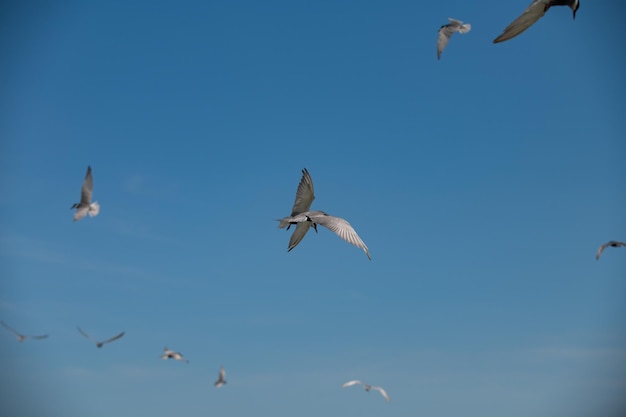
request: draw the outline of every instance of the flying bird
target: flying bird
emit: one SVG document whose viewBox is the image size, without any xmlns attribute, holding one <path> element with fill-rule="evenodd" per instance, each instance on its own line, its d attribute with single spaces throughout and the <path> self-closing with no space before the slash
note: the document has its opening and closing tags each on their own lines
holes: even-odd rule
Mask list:
<svg viewBox="0 0 626 417">
<path fill-rule="evenodd" d="M 349 243 L 362 249 L 371 261 L 371 257 L 367 247 L 350 224 L 345 219 L 329 215 L 322 211 L 309 211 L 314 198 L 314 194 L 313 183 L 310 175 L 305 167 L 302 171 L 303 175 L 297 189 L 295 201 L 290 216 L 279 220 L 279 228 L 289 228 L 295 223 L 296 227 L 289 241 L 288 251 L 290 251 L 299 244 L 312 225 L 317 234 L 317 224 L 327 228 L 334 232 L 340 237 Z"/>
<path fill-rule="evenodd" d="M 189 361 L 185 359 L 181 353 L 173 351 L 165 347 L 164 349 L 164 353 L 159 357 L 164 360 L 169 359 L 174 359 L 178 361 L 183 361 L 187 363 L 189 363 Z"/>
<path fill-rule="evenodd" d="M 440 59 L 441 54 L 446 47 L 448 43 L 450 38 L 455 32 L 459 32 L 460 34 L 464 34 L 470 31 L 471 27 L 470 23 L 463 24 L 463 22 L 452 18 L 448 18 L 450 23 L 441 26 L 438 32 L 437 55 L 438 59 Z"/>
<path fill-rule="evenodd" d="M 534 0 L 528 8 L 515 20 L 508 26 L 505 29 L 502 34 L 493 40 L 493 43 L 499 43 L 510 39 L 518 35 L 527 29 L 540 19 L 548 10 L 551 6 L 568 6 L 573 12 L 573 18 L 575 19 L 576 13 L 580 5 L 580 0 Z"/>
<path fill-rule="evenodd" d="M 72 220 L 77 221 L 83 218 L 88 214 L 91 218 L 97 216 L 100 210 L 100 205 L 96 202 L 91 202 L 92 198 L 93 184 L 93 179 L 90 165 L 88 167 L 81 191 L 81 199 L 79 203 L 75 203 L 70 209 L 77 209 Z"/>
<path fill-rule="evenodd" d="M 370 390 L 374 390 L 379 391 L 382 396 L 384 397 L 387 402 L 390 402 L 390 399 L 388 395 L 384 389 L 380 387 L 367 384 L 364 383 L 359 380 L 352 380 L 343 384 L 342 387 L 344 388 L 356 385 L 363 385 L 365 391 L 369 392 Z"/>
<path fill-rule="evenodd" d="M 117 340 L 124 336 L 125 332 L 121 332 L 121 333 L 109 339 L 103 341 L 99 341 L 89 335 L 85 332 L 79 327 L 77 326 L 78 331 L 85 337 L 95 343 L 98 348 L 101 348 L 104 344 L 112 342 Z"/>
<path fill-rule="evenodd" d="M 214 384 L 214 385 L 216 388 L 220 388 L 222 386 L 227 382 L 225 378 L 226 373 L 225 372 L 223 365 L 220 369 L 218 377 L 218 379 Z"/>
<path fill-rule="evenodd" d="M 605 248 L 610 247 L 626 247 L 626 243 L 617 241 L 609 241 L 598 248 L 596 255 L 596 260 L 599 260 L 600 257 Z"/>
<path fill-rule="evenodd" d="M 42 335 L 34 336 L 24 335 L 18 332 L 3 321 L 0 321 L 0 324 L 12 333 L 17 337 L 18 342 L 22 342 L 27 339 L 33 339 L 38 340 L 48 338 L 48 335 Z"/>
</svg>

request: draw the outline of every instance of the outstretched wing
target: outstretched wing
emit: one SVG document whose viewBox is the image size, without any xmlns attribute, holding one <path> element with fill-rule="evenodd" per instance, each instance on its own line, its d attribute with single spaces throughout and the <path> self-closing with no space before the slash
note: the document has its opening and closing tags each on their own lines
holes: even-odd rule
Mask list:
<svg viewBox="0 0 626 417">
<path fill-rule="evenodd" d="M 342 384 L 342 386 L 343 388 L 352 386 L 357 385 L 363 385 L 363 383 L 359 380 L 352 380 Z"/>
<path fill-rule="evenodd" d="M 502 34 L 493 40 L 493 43 L 499 43 L 510 39 L 518 35 L 530 27 L 545 14 L 549 7 L 549 0 L 534 0 L 531 4 L 522 14 L 508 26 L 505 29 Z"/>
<path fill-rule="evenodd" d="M 621 247 L 626 247 L 626 243 L 617 241 L 610 241 L 600 246 L 596 254 L 596 260 L 599 260 L 600 256 L 604 250 L 606 248 L 610 246 L 614 247 L 618 247 L 623 246 Z"/>
<path fill-rule="evenodd" d="M 22 335 L 18 332 L 3 321 L 0 321 L 0 324 L 15 335 L 19 337 L 24 337 L 24 335 Z"/>
<path fill-rule="evenodd" d="M 451 36 L 456 30 L 450 25 L 445 25 L 440 28 L 438 32 L 437 55 L 438 59 L 440 59 L 441 54 L 447 45 Z"/>
<path fill-rule="evenodd" d="M 87 172 L 85 178 L 82 188 L 81 193 L 81 205 L 86 205 L 87 207 L 91 203 L 92 197 L 93 184 L 93 180 L 90 166 L 88 166 Z"/>
<path fill-rule="evenodd" d="M 86 338 L 90 340 L 95 343 L 99 343 L 96 339 L 92 337 L 81 329 L 78 325 L 77 327 L 78 331 Z"/>
<path fill-rule="evenodd" d="M 124 336 L 125 332 L 121 332 L 121 333 L 109 339 L 102 342 L 102 344 L 109 343 L 115 341 L 119 339 L 123 336 Z"/>
<path fill-rule="evenodd" d="M 290 238 L 288 249 L 288 252 L 298 245 L 303 238 L 306 234 L 311 226 L 312 223 L 308 221 L 297 223 L 296 227 Z"/>
<path fill-rule="evenodd" d="M 225 380 L 225 371 L 223 367 L 221 367 L 219 372 L 218 379 L 214 384 L 214 386 L 218 388 L 224 385 L 226 381 Z"/>
<path fill-rule="evenodd" d="M 379 391 L 383 397 L 384 397 L 387 402 L 390 402 L 390 399 L 388 395 L 384 389 L 380 387 L 376 386 L 372 386 L 371 389 Z"/>
<path fill-rule="evenodd" d="M 314 199 L 314 192 L 313 183 L 310 175 L 307 169 L 305 167 L 302 171 L 303 175 L 297 189 L 296 196 L 292 210 L 291 217 L 304 212 L 309 211 L 311 205 Z"/>
<path fill-rule="evenodd" d="M 38 340 L 43 339 L 45 339 L 49 337 L 49 335 L 39 335 L 35 336 L 28 336 L 29 338 Z"/>
<path fill-rule="evenodd" d="M 364 250 L 369 260 L 371 260 L 371 257 L 368 248 L 358 235 L 352 226 L 344 219 L 337 217 L 324 214 L 318 214 L 310 217 L 312 221 L 325 227 L 336 233 L 340 237 L 349 243 Z"/>
</svg>

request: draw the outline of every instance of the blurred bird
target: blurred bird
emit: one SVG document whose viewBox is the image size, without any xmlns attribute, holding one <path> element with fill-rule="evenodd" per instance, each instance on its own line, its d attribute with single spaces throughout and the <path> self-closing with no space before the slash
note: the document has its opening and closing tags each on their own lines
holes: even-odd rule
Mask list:
<svg viewBox="0 0 626 417">
<path fill-rule="evenodd" d="M 87 171 L 81 191 L 81 199 L 79 203 L 75 203 L 70 209 L 77 209 L 72 220 L 77 221 L 89 214 L 90 218 L 97 216 L 100 210 L 100 205 L 96 202 L 91 202 L 92 198 L 93 180 L 90 166 L 89 165 Z"/>
<path fill-rule="evenodd" d="M 15 335 L 17 338 L 18 342 L 22 342 L 27 339 L 33 339 L 38 340 L 48 338 L 48 335 L 46 335 L 30 336 L 21 334 L 7 324 L 3 321 L 0 321 L 0 324 Z"/>
<path fill-rule="evenodd" d="M 596 254 L 596 260 L 599 260 L 600 257 L 605 248 L 610 247 L 626 247 L 626 243 L 617 241 L 610 241 L 600 246 Z"/>
<path fill-rule="evenodd" d="M 576 13 L 580 5 L 579 0 L 534 0 L 528 8 L 515 20 L 508 26 L 507 26 L 502 34 L 492 41 L 495 43 L 499 43 L 510 39 L 518 35 L 530 27 L 546 13 L 551 6 L 568 6 L 573 12 L 573 18 L 575 19 Z"/>
<path fill-rule="evenodd" d="M 448 43 L 450 38 L 455 32 L 459 32 L 460 34 L 464 34 L 470 31 L 471 27 L 469 23 L 465 24 L 461 21 L 452 18 L 448 18 L 450 23 L 441 26 L 438 32 L 437 57 L 440 59 L 441 54 L 446 47 Z"/>
<path fill-rule="evenodd" d="M 121 332 L 121 333 L 107 340 L 103 341 L 99 341 L 89 335 L 85 332 L 79 327 L 77 326 L 78 331 L 85 337 L 95 343 L 98 348 L 101 348 L 104 344 L 112 342 L 117 340 L 124 336 L 125 332 Z"/>
<path fill-rule="evenodd" d="M 382 396 L 384 397 L 387 402 L 390 402 L 390 399 L 388 395 L 384 389 L 380 387 L 376 386 L 372 386 L 368 384 L 364 384 L 364 383 L 358 380 L 352 380 L 347 382 L 342 385 L 343 388 L 352 386 L 357 385 L 363 385 L 365 390 L 365 391 L 369 392 L 370 390 L 374 390 L 379 391 Z"/>
<path fill-rule="evenodd" d="M 223 365 L 220 369 L 218 379 L 214 384 L 215 388 L 219 388 L 225 384 L 226 384 L 225 375 L 226 375 Z"/>
<path fill-rule="evenodd" d="M 187 363 L 189 363 L 189 361 L 185 359 L 181 353 L 173 351 L 165 347 L 164 349 L 164 353 L 159 357 L 164 360 L 169 359 L 174 359 L 178 361 L 183 361 Z"/>
<path fill-rule="evenodd" d="M 367 247 L 349 223 L 345 219 L 329 215 L 322 211 L 309 211 L 311 205 L 314 198 L 314 193 L 312 180 L 310 175 L 306 168 L 302 170 L 303 175 L 298 187 L 291 215 L 279 220 L 279 228 L 287 228 L 287 231 L 294 223 L 296 227 L 290 239 L 289 244 L 288 251 L 290 251 L 299 244 L 312 225 L 317 233 L 317 224 L 321 225 L 329 229 L 334 232 L 340 237 L 349 243 L 363 249 L 369 260 L 371 260 L 371 256 Z"/>
</svg>

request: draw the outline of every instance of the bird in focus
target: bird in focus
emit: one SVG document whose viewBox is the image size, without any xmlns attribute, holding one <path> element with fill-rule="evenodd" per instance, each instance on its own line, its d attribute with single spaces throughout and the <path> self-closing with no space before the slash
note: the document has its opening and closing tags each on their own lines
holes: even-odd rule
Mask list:
<svg viewBox="0 0 626 417">
<path fill-rule="evenodd" d="M 290 216 L 279 219 L 279 228 L 285 228 L 289 229 L 292 225 L 296 225 L 295 229 L 289 241 L 288 251 L 290 251 L 299 244 L 308 231 L 311 226 L 317 231 L 317 225 L 323 226 L 336 233 L 339 237 L 357 247 L 362 249 L 371 261 L 371 257 L 368 248 L 358 235 L 354 229 L 345 219 L 329 215 L 322 211 L 309 211 L 314 198 L 314 192 L 313 183 L 310 175 L 305 167 L 302 171 L 303 175 L 297 189 L 295 201 Z"/>
<path fill-rule="evenodd" d="M 463 22 L 452 18 L 448 18 L 450 23 L 441 26 L 438 32 L 437 55 L 438 60 L 446 47 L 451 37 L 455 32 L 459 32 L 461 34 L 465 34 L 471 30 L 471 26 L 469 23 L 463 24 Z"/>
<path fill-rule="evenodd" d="M 34 336 L 24 335 L 18 332 L 3 321 L 0 321 L 0 324 L 12 333 L 17 337 L 18 342 L 22 342 L 27 339 L 33 339 L 38 340 L 48 338 L 48 335 L 40 335 Z"/>
<path fill-rule="evenodd" d="M 79 203 L 75 203 L 70 209 L 77 209 L 72 220 L 77 221 L 83 218 L 88 214 L 91 218 L 97 216 L 100 210 L 100 206 L 97 201 L 92 203 L 93 179 L 90 165 L 88 166 L 81 192 L 81 199 Z"/>
<path fill-rule="evenodd" d="M 580 0 L 534 0 L 531 4 L 522 14 L 508 26 L 505 29 L 502 34 L 493 40 L 493 43 L 503 42 L 515 37 L 526 30 L 541 18 L 548 10 L 551 6 L 568 6 L 573 12 L 573 18 L 575 19 L 576 13 L 580 5 Z"/>
<path fill-rule="evenodd" d="M 99 341 L 96 339 L 92 337 L 81 329 L 81 328 L 77 326 L 78 331 L 86 338 L 90 340 L 95 343 L 98 348 L 101 348 L 104 344 L 112 342 L 117 340 L 124 336 L 125 332 L 122 332 L 115 336 L 109 339 L 103 341 Z"/>
<path fill-rule="evenodd" d="M 164 349 L 164 353 L 160 356 L 160 358 L 165 360 L 169 359 L 173 359 L 179 361 L 183 361 L 187 363 L 189 363 L 189 361 L 185 359 L 181 353 L 180 352 L 176 352 L 165 347 Z"/>
<path fill-rule="evenodd" d="M 226 373 L 225 372 L 224 367 L 222 366 L 219 371 L 218 379 L 214 384 L 214 385 L 216 388 L 220 388 L 222 386 L 227 382 L 225 378 Z"/>
<path fill-rule="evenodd" d="M 390 399 L 388 395 L 384 389 L 380 387 L 367 384 L 364 383 L 359 380 L 352 380 L 347 382 L 342 385 L 343 388 L 350 387 L 356 385 L 361 385 L 364 387 L 365 391 L 369 392 L 371 390 L 375 390 L 379 392 L 384 397 L 387 402 L 390 402 Z"/>
<path fill-rule="evenodd" d="M 618 241 L 609 241 L 598 248 L 596 255 L 596 260 L 599 260 L 600 257 L 605 248 L 610 247 L 626 247 L 626 243 Z"/>
</svg>

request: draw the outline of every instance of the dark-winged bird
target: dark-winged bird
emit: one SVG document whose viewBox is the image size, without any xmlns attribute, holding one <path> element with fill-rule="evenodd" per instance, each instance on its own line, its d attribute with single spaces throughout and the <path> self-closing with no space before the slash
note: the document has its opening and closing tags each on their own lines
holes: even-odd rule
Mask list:
<svg viewBox="0 0 626 417">
<path fill-rule="evenodd" d="M 573 12 L 574 20 L 577 11 L 580 6 L 579 0 L 534 0 L 528 8 L 515 20 L 508 26 L 505 29 L 502 34 L 493 40 L 493 43 L 499 43 L 510 39 L 518 35 L 530 27 L 546 13 L 551 6 L 568 6 Z"/>
</svg>

